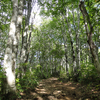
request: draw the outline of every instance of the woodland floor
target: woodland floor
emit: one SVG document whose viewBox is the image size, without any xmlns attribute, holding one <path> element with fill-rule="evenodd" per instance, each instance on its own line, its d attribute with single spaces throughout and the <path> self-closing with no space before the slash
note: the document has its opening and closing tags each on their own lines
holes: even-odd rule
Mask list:
<svg viewBox="0 0 100 100">
<path fill-rule="evenodd" d="M 36 90 L 32 91 L 31 90 L 26 93 L 22 93 L 20 94 L 22 97 L 22 99 L 15 99 L 18 100 L 100 100 L 100 90 L 96 90 L 96 88 L 92 86 L 92 87 L 87 86 L 89 85 L 82 85 L 78 83 L 70 82 L 71 81 L 67 82 L 62 82 L 57 79 L 59 78 L 52 77 L 52 78 L 44 79 L 38 83 L 40 84 L 34 89 Z"/>
</svg>

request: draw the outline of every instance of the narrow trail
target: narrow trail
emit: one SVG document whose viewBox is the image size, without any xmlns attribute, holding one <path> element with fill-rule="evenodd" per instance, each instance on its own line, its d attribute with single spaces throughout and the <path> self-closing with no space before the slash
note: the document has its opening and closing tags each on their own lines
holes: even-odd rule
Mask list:
<svg viewBox="0 0 100 100">
<path fill-rule="evenodd" d="M 98 94 L 98 91 L 91 89 L 93 90 L 89 89 L 87 91 L 87 87 L 85 86 L 83 86 L 77 83 L 69 82 L 64 83 L 59 81 L 58 80 L 57 78 L 53 77 L 52 78 L 44 79 L 43 79 L 35 89 L 34 91 L 29 91 L 26 95 L 25 93 L 21 93 L 21 97 L 22 95 L 23 99 L 16 99 L 19 100 L 100 100 L 99 97 L 100 91 Z"/>
</svg>

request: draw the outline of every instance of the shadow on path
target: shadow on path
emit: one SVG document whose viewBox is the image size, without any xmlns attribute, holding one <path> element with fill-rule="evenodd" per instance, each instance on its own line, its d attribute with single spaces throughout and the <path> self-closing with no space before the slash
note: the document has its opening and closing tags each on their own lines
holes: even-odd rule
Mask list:
<svg viewBox="0 0 100 100">
<path fill-rule="evenodd" d="M 35 89 L 35 91 L 29 91 L 28 94 L 22 93 L 21 94 L 23 98 L 24 99 L 16 99 L 19 100 L 100 100 L 99 97 L 100 92 L 99 94 L 98 91 L 92 89 L 91 91 L 91 89 L 87 89 L 87 87 L 85 86 L 83 86 L 77 83 L 69 82 L 64 83 L 59 81 L 58 80 L 57 78 L 53 77 L 52 78 L 44 79 L 43 79 Z"/>
</svg>

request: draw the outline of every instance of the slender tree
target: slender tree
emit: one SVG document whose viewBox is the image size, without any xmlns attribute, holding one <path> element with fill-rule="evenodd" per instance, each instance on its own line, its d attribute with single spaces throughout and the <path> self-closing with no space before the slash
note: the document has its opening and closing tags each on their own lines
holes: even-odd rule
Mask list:
<svg viewBox="0 0 100 100">
<path fill-rule="evenodd" d="M 93 26 L 91 22 L 90 17 L 87 11 L 85 6 L 84 1 L 80 0 L 80 2 L 79 7 L 82 13 L 84 20 L 86 32 L 88 40 L 87 41 L 90 47 L 90 50 L 93 58 L 94 64 L 98 72 L 99 71 L 100 73 L 100 64 L 98 56 L 97 48 L 95 44 L 92 39 L 92 36 L 94 31 Z"/>
</svg>

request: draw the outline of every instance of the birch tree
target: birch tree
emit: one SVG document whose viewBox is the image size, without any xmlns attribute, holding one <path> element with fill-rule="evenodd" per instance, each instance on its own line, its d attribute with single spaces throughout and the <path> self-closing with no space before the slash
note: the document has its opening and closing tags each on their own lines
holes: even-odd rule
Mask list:
<svg viewBox="0 0 100 100">
<path fill-rule="evenodd" d="M 5 91 L 8 92 L 13 92 L 11 91 L 15 92 L 16 91 L 15 78 L 15 73 L 16 59 L 16 55 L 17 47 L 16 49 L 17 44 L 16 33 L 15 35 L 16 31 L 17 18 L 18 8 L 18 0 L 12 0 L 13 6 L 12 19 L 11 17 L 10 29 L 7 42 L 7 46 L 5 51 L 4 62 L 4 68 L 3 66 L 5 73 L 6 71 L 6 77 L 7 81 L 5 85 L 6 89 Z"/>
<path fill-rule="evenodd" d="M 10 30 L 8 35 L 7 46 L 6 51 L 5 49 L 4 64 L 4 68 L 3 66 L 5 73 L 6 71 L 6 78 L 7 80 L 5 84 L 6 86 L 4 87 L 6 87 L 4 91 L 7 93 L 14 93 L 16 92 L 15 77 L 16 60 L 17 59 L 18 45 L 19 37 L 21 29 L 22 20 L 23 10 L 23 0 L 20 0 L 18 4 L 18 0 L 12 0 L 13 6 L 12 16 L 10 26 Z"/>
</svg>

